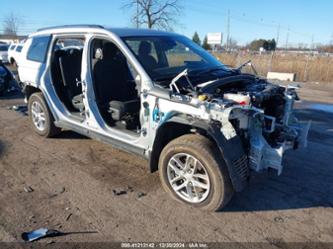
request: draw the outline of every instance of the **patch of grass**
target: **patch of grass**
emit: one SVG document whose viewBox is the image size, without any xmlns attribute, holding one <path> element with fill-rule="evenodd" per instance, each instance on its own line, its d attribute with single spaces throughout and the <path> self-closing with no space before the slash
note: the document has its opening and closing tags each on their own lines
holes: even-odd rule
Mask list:
<svg viewBox="0 0 333 249">
<path fill-rule="evenodd" d="M 266 76 L 269 71 L 288 73 L 296 73 L 296 81 L 311 82 L 333 82 L 333 57 L 317 55 L 293 54 L 261 54 L 223 53 L 213 53 L 213 55 L 226 65 L 237 67 L 243 63 L 251 59 L 256 69 L 261 76 Z M 243 70 L 245 71 L 250 70 L 248 68 Z"/>
</svg>

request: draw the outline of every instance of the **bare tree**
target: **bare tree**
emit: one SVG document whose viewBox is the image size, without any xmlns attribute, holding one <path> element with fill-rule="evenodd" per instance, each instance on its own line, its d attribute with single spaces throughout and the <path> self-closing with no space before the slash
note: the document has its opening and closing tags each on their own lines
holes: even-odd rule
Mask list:
<svg viewBox="0 0 333 249">
<path fill-rule="evenodd" d="M 17 35 L 19 28 L 22 23 L 22 21 L 20 17 L 16 15 L 12 12 L 5 16 L 3 23 L 4 31 L 5 34 L 13 35 Z"/>
<path fill-rule="evenodd" d="M 131 9 L 133 12 L 132 22 L 136 24 L 137 28 L 143 25 L 147 26 L 149 29 L 154 28 L 170 30 L 172 29 L 172 26 L 176 24 L 176 17 L 179 16 L 181 9 L 180 4 L 180 0 L 125 0 L 125 4 L 123 6 L 124 9 Z"/>
</svg>

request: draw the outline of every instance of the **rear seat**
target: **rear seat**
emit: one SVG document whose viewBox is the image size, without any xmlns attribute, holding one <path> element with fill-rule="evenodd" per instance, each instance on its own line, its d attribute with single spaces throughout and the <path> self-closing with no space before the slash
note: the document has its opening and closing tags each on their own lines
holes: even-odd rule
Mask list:
<svg viewBox="0 0 333 249">
<path fill-rule="evenodd" d="M 62 82 L 66 90 L 67 97 L 72 101 L 74 108 L 82 112 L 84 108 L 83 101 L 82 86 L 77 84 L 81 79 L 81 72 L 82 54 L 82 50 L 74 49 L 70 49 L 63 54 L 59 56 L 59 62 L 60 70 L 62 78 Z"/>
</svg>

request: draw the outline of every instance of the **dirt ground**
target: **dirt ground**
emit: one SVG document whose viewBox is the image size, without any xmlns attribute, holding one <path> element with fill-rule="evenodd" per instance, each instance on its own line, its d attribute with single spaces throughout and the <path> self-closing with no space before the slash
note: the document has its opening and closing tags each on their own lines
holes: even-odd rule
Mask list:
<svg viewBox="0 0 333 249">
<path fill-rule="evenodd" d="M 64 231 L 90 231 L 95 233 L 77 234 L 42 240 L 47 242 L 74 241 L 104 242 L 109 241 L 154 241 L 257 242 L 333 242 L 333 113 L 314 110 L 319 106 L 315 102 L 333 102 L 333 87 L 330 85 L 306 83 L 301 91 L 301 97 L 309 101 L 298 105 L 297 115 L 303 120 L 312 119 L 308 148 L 293 152 L 288 152 L 285 159 L 285 167 L 281 176 L 277 176 L 275 172 L 267 172 L 253 176 L 246 191 L 236 194 L 231 202 L 223 211 L 215 213 L 198 210 L 179 203 L 172 199 L 162 190 L 157 173 L 149 174 L 146 160 L 118 150 L 109 145 L 92 140 L 68 131 L 53 139 L 45 139 L 38 136 L 31 129 L 28 117 L 19 112 L 7 109 L 15 104 L 23 104 L 23 98 L 12 93 L 0 99 L 0 241 L 12 242 L 21 240 L 21 233 L 42 227 Z M 113 190 L 125 190 L 126 194 L 114 195 Z"/>
</svg>

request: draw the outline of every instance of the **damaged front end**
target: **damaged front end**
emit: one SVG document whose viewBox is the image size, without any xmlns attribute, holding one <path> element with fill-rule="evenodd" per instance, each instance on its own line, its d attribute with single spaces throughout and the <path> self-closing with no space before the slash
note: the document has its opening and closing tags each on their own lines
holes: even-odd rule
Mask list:
<svg viewBox="0 0 333 249">
<path fill-rule="evenodd" d="M 203 85 L 201 91 L 206 92 L 204 95 L 206 99 L 206 109 L 209 113 L 211 120 L 215 120 L 221 122 L 221 131 L 226 139 L 231 139 L 236 136 L 241 137 L 246 152 L 248 156 L 249 167 L 253 170 L 257 172 L 270 168 L 277 170 L 279 176 L 283 169 L 282 161 L 284 152 L 289 149 L 294 149 L 307 146 L 307 136 L 310 126 L 310 122 L 304 124 L 299 122 L 293 115 L 293 107 L 295 100 L 299 100 L 298 99 L 295 87 L 284 87 L 272 84 L 262 79 L 244 75 L 245 76 L 238 76 L 229 82 L 217 82 L 211 83 L 207 86 Z"/>
</svg>

